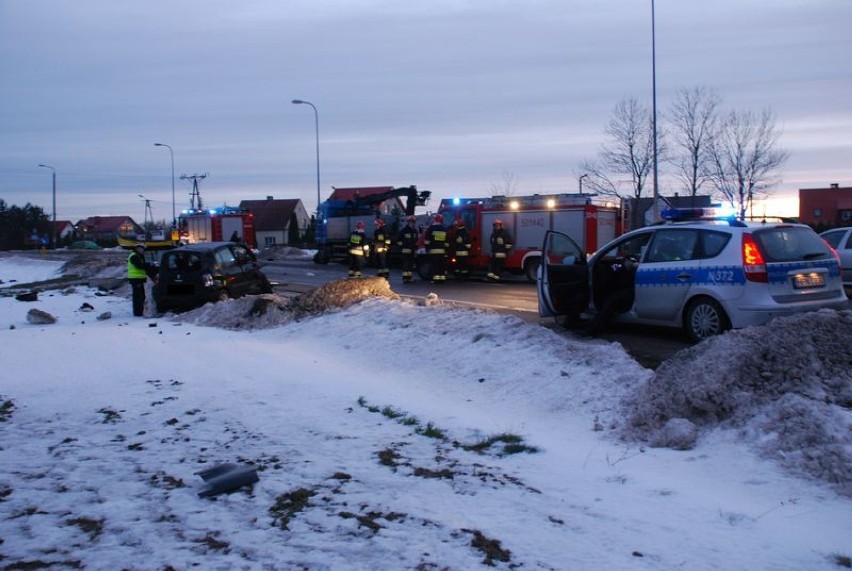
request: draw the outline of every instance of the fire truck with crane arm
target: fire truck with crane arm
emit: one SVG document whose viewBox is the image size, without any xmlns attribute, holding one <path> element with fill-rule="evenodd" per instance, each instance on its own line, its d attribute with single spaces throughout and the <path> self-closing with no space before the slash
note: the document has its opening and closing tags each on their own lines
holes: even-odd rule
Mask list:
<svg viewBox="0 0 852 571">
<path fill-rule="evenodd" d="M 425 206 L 431 195 L 431 191 L 418 191 L 414 185 L 400 188 L 388 187 L 335 188 L 330 198 L 320 205 L 316 230 L 317 252 L 314 257 L 315 263 L 324 264 L 333 259 L 346 258 L 350 235 L 358 222 L 363 222 L 370 233 L 376 218 L 381 216 L 392 235 L 396 234 L 398 228 L 405 224 L 405 218 L 415 213 L 416 206 Z"/>
</svg>

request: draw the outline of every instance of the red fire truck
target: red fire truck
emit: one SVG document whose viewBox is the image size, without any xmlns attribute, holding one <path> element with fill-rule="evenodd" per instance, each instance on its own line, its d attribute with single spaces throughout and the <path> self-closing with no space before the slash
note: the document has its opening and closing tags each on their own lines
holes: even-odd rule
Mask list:
<svg viewBox="0 0 852 571">
<path fill-rule="evenodd" d="M 179 221 L 180 240 L 185 243 L 228 241 L 235 231 L 242 242 L 255 249 L 256 244 L 253 214 L 238 208 L 226 207 L 209 210 L 193 209 L 184 211 L 181 215 Z"/>
<path fill-rule="evenodd" d="M 530 281 L 535 281 L 541 257 L 541 249 L 545 233 L 549 230 L 555 230 L 568 235 L 589 254 L 621 233 L 619 211 L 617 207 L 606 203 L 595 204 L 589 194 L 535 195 L 515 197 L 498 196 L 486 198 L 462 199 L 458 198 L 442 200 L 438 210 L 444 217 L 444 223 L 449 229 L 457 218 L 463 219 L 470 235 L 472 247 L 469 262 L 470 270 L 487 272 L 491 254 L 490 237 L 494 221 L 500 218 L 513 239 L 513 245 L 505 264 L 506 271 L 520 275 L 525 274 Z M 428 256 L 422 254 L 418 259 L 418 272 L 422 278 L 429 279 L 429 267 Z M 450 258 L 450 268 L 454 264 Z"/>
</svg>

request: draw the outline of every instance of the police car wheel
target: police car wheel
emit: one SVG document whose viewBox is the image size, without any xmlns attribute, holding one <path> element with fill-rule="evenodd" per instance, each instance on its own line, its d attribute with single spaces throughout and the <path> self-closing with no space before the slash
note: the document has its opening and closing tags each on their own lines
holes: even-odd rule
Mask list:
<svg viewBox="0 0 852 571">
<path fill-rule="evenodd" d="M 712 336 L 717 335 L 722 333 L 730 327 L 728 319 L 723 309 L 715 300 L 708 298 L 698 298 L 689 303 L 687 308 L 685 318 L 685 328 L 687 333 L 692 340 L 697 342 Z"/>
</svg>

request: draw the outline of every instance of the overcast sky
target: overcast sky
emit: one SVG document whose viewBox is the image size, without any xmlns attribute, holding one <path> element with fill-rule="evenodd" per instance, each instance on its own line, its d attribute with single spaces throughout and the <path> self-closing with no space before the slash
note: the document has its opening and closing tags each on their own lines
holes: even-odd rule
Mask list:
<svg viewBox="0 0 852 571">
<path fill-rule="evenodd" d="M 57 218 L 75 221 L 89 215 L 129 214 L 141 222 L 145 209 L 139 193 L 152 200 L 155 219 L 171 219 L 171 153 L 154 142 L 170 144 L 174 151 L 177 211 L 189 205 L 190 184 L 179 176 L 209 173 L 200 188 L 208 207 L 264 197 L 301 198 L 310 212 L 317 206 L 314 110 L 291 99 L 309 100 L 318 109 L 322 199 L 335 187 L 415 184 L 439 197 L 490 195 L 508 174 L 517 181 L 516 194 L 576 192 L 581 161 L 595 157 L 606 139 L 602 132 L 617 102 L 630 96 L 651 106 L 651 0 L 277 0 L 255 1 L 147 0 L 141 3 L 106 0 L 0 0 L 0 198 L 11 204 L 34 203 L 51 212 L 51 170 L 36 166 L 47 163 L 57 171 Z M 843 0 L 656 0 L 657 102 L 661 117 L 678 89 L 704 86 L 718 91 L 728 109 L 757 112 L 771 107 L 783 132 L 779 145 L 791 153 L 776 194 L 795 197 L 797 189 L 852 184 L 852 1 Z M 667 180 L 660 181 L 664 195 L 678 190 Z"/>
</svg>

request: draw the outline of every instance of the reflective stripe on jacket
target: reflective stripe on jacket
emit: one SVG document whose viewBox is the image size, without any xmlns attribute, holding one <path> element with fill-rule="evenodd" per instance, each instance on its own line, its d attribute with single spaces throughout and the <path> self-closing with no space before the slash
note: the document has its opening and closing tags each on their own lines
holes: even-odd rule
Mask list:
<svg viewBox="0 0 852 571">
<path fill-rule="evenodd" d="M 364 251 L 366 247 L 365 238 L 365 234 L 357 232 L 353 232 L 350 236 L 349 241 L 350 246 L 349 249 L 349 253 L 353 255 L 360 256 L 364 256 Z"/>
</svg>

